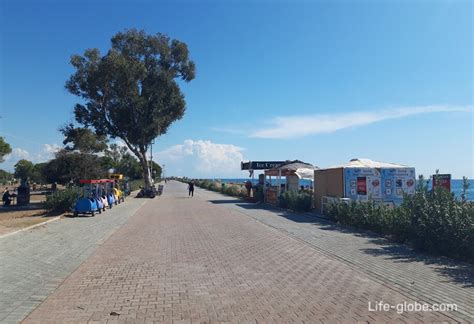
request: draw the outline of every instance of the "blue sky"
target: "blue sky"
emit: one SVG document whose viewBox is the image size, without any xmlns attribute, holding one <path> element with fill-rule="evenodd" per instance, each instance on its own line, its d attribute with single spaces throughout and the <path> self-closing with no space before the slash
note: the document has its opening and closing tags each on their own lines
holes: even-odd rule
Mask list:
<svg viewBox="0 0 474 324">
<path fill-rule="evenodd" d="M 149 33 L 160 32 L 186 42 L 197 67 L 196 79 L 182 87 L 187 99 L 187 111 L 184 118 L 174 124 L 168 133 L 157 140 L 153 148 L 156 161 L 166 165 L 167 174 L 201 177 L 246 177 L 239 169 L 240 160 L 275 160 L 298 159 L 323 167 L 344 163 L 353 158 L 360 157 L 415 166 L 417 173 L 429 175 L 436 169 L 459 178 L 464 175 L 474 178 L 473 136 L 473 3 L 469 1 L 185 1 L 170 2 L 148 1 L 27 1 L 0 0 L 1 61 L 0 66 L 0 133 L 16 150 L 0 167 L 11 170 L 14 163 L 22 157 L 38 162 L 47 160 L 62 142 L 58 127 L 73 119 L 72 108 L 77 99 L 64 89 L 64 83 L 73 71 L 69 63 L 70 55 L 83 52 L 86 48 L 97 47 L 104 52 L 109 48 L 111 35 L 128 28 L 144 29 Z"/>
</svg>

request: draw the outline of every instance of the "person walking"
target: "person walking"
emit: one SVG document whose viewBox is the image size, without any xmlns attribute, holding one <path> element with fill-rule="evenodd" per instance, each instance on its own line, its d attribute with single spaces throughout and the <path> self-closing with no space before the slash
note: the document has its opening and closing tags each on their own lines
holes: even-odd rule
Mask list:
<svg viewBox="0 0 474 324">
<path fill-rule="evenodd" d="M 188 183 L 188 188 L 189 194 L 187 195 L 193 197 L 194 193 L 194 181 L 192 181 Z"/>
</svg>

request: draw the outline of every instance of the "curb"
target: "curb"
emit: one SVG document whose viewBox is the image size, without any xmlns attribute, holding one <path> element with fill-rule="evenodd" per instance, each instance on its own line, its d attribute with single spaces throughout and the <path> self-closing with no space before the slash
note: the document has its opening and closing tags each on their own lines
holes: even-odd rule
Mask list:
<svg viewBox="0 0 474 324">
<path fill-rule="evenodd" d="M 5 234 L 0 236 L 0 239 L 13 235 L 18 233 L 32 229 L 46 224 L 60 219 L 61 217 L 62 216 L 58 216 L 54 218 L 28 227 L 12 232 Z"/>
</svg>

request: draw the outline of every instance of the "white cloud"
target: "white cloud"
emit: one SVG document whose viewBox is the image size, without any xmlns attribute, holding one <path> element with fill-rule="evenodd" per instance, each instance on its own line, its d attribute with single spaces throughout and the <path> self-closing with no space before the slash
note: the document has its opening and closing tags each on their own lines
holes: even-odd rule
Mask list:
<svg viewBox="0 0 474 324">
<path fill-rule="evenodd" d="M 26 159 L 30 156 L 29 152 L 23 149 L 19 148 L 13 148 L 11 153 L 5 157 L 5 161 L 15 161 L 15 162 L 22 159 Z"/>
<path fill-rule="evenodd" d="M 240 163 L 243 159 L 242 148 L 231 144 L 222 144 L 214 143 L 208 140 L 194 140 L 188 139 L 182 144 L 175 145 L 168 148 L 157 153 L 157 160 L 161 165 L 166 164 L 166 175 L 171 175 L 175 172 L 185 172 L 183 175 L 205 177 L 215 177 L 235 175 L 241 175 L 240 167 Z"/>
<path fill-rule="evenodd" d="M 36 163 L 46 162 L 54 158 L 54 154 L 59 150 L 61 149 L 61 146 L 60 146 L 56 144 L 43 144 L 41 149 L 37 154 L 33 162 Z"/>
<path fill-rule="evenodd" d="M 362 126 L 386 120 L 399 118 L 428 113 L 445 112 L 473 112 L 473 106 L 416 106 L 414 107 L 406 107 L 389 110 L 383 110 L 375 112 L 357 112 L 342 114 L 308 115 L 292 116 L 284 116 L 275 118 L 270 122 L 271 126 L 253 132 L 250 137 L 260 138 L 277 139 L 295 138 L 322 133 L 329 133 L 348 128 Z"/>
<path fill-rule="evenodd" d="M 53 153 L 53 154 L 57 152 L 61 147 L 59 145 L 55 144 L 44 144 L 43 147 L 43 151 L 47 153 Z"/>
<path fill-rule="evenodd" d="M 20 148 L 13 148 L 11 153 L 6 156 L 5 155 L 4 162 L 0 164 L 0 168 L 10 172 L 13 172 L 14 168 L 14 166 L 18 161 L 22 159 L 26 159 L 29 160 L 30 158 L 30 154 L 27 150 Z"/>
</svg>

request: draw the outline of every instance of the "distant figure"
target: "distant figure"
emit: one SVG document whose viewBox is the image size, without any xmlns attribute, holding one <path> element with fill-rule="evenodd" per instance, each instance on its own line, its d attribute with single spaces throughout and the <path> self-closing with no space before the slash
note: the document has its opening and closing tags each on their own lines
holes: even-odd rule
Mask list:
<svg viewBox="0 0 474 324">
<path fill-rule="evenodd" d="M 126 195 L 129 195 L 130 193 L 130 188 L 129 183 L 130 182 L 126 181 L 124 183 L 124 193 L 125 191 Z"/>
<path fill-rule="evenodd" d="M 189 192 L 189 196 L 193 197 L 194 193 L 194 181 L 190 181 L 192 182 L 189 182 L 188 187 Z"/>
<path fill-rule="evenodd" d="M 55 181 L 51 186 L 51 191 L 54 192 L 57 190 L 57 184 Z"/>
<path fill-rule="evenodd" d="M 11 202 L 11 198 L 10 198 L 11 196 L 9 192 L 8 188 L 5 188 L 2 198 L 3 204 L 5 206 L 10 206 Z"/>
<path fill-rule="evenodd" d="M 249 197 L 251 196 L 252 182 L 250 181 L 246 181 L 245 183 L 245 187 L 247 191 L 247 196 Z"/>
</svg>

